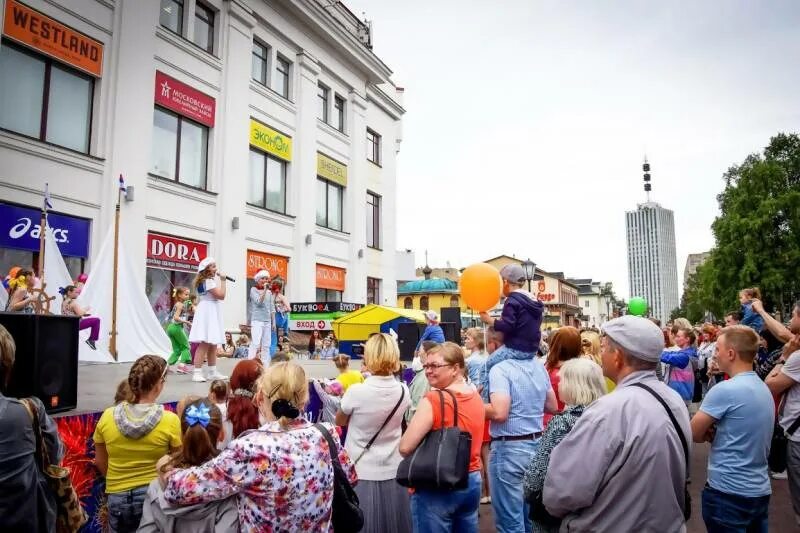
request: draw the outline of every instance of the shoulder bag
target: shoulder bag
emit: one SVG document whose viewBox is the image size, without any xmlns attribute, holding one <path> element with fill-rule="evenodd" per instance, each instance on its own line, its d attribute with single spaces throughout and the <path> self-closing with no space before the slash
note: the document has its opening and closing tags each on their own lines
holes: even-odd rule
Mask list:
<svg viewBox="0 0 800 533">
<path fill-rule="evenodd" d="M 794 420 L 788 429 L 784 431 L 779 422 L 784 410 L 786 400 L 784 395 L 778 415 L 775 421 L 768 460 L 769 469 L 773 472 L 780 473 L 785 471 L 787 467 L 787 461 L 788 435 L 792 435 L 800 426 L 800 416 Z"/>
<path fill-rule="evenodd" d="M 395 414 L 397 411 L 404 398 L 405 389 L 401 384 L 401 395 L 394 407 L 378 430 L 368 442 L 357 458 L 354 461 L 354 465 L 358 463 L 363 456 L 371 447 L 374 443 L 378 436 Z"/>
<path fill-rule="evenodd" d="M 684 504 L 683 513 L 685 520 L 689 520 L 691 516 L 691 496 L 688 489 L 689 479 L 689 470 L 690 466 L 689 457 L 689 451 L 686 438 L 670 408 L 667 404 L 653 389 L 646 385 L 640 382 L 631 384 L 631 385 L 645 390 L 655 398 L 663 407 L 667 413 L 678 435 L 682 445 L 686 462 L 686 467 L 684 489 Z"/>
<path fill-rule="evenodd" d="M 39 467 L 55 497 L 57 506 L 56 532 L 61 533 L 73 533 L 78 531 L 88 520 L 70 478 L 70 470 L 51 463 L 47 449 L 43 442 L 36 403 L 28 399 L 21 399 L 20 401 L 26 409 L 31 418 L 32 427 L 35 435 L 36 445 L 35 456 Z"/>
<path fill-rule="evenodd" d="M 358 533 L 363 527 L 363 513 L 359 506 L 359 498 L 350 484 L 348 478 L 341 465 L 338 454 L 338 450 L 334 440 L 323 424 L 313 424 L 316 429 L 321 433 L 328 443 L 334 475 L 332 510 L 332 517 L 331 522 L 334 533 Z"/>
<path fill-rule="evenodd" d="M 411 455 L 403 459 L 398 467 L 396 479 L 399 484 L 408 487 L 423 489 L 449 491 L 465 488 L 468 482 L 470 454 L 472 439 L 471 434 L 458 428 L 458 404 L 455 396 L 451 391 L 444 389 L 451 397 L 453 402 L 453 427 L 445 427 L 445 406 L 443 390 L 435 390 L 439 394 L 442 425 L 440 429 L 429 432 Z"/>
</svg>

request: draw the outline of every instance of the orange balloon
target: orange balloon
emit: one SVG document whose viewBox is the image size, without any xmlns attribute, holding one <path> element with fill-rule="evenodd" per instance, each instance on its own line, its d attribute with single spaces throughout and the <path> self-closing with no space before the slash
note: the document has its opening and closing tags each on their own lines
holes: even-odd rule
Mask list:
<svg viewBox="0 0 800 533">
<path fill-rule="evenodd" d="M 499 302 L 502 291 L 502 280 L 498 270 L 492 265 L 485 263 L 478 263 L 470 266 L 465 269 L 459 281 L 460 294 L 467 306 L 474 310 L 481 312 L 490 310 Z"/>
</svg>

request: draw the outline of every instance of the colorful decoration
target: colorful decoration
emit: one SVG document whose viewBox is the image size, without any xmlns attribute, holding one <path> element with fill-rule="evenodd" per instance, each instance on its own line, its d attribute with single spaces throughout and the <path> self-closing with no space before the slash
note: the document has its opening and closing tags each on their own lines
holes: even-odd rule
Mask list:
<svg viewBox="0 0 800 533">
<path fill-rule="evenodd" d="M 467 306 L 475 311 L 484 312 L 493 308 L 499 302 L 502 289 L 502 280 L 498 271 L 494 266 L 486 263 L 479 263 L 468 266 L 464 271 L 459 281 L 460 294 Z"/>
</svg>

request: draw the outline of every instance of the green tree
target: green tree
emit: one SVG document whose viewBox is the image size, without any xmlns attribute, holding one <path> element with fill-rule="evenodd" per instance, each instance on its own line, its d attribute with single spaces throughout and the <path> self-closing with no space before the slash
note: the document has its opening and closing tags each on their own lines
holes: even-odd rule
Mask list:
<svg viewBox="0 0 800 533">
<path fill-rule="evenodd" d="M 725 188 L 717 197 L 721 213 L 712 224 L 716 245 L 706 263 L 700 267 L 693 283 L 688 286 L 682 307 L 685 312 L 693 314 L 700 308 L 711 311 L 719 318 L 726 310 L 738 308 L 737 294 L 743 287 L 760 286 L 767 307 L 778 307 L 783 313 L 800 294 L 800 164 L 800 137 L 795 134 L 780 134 L 772 138 L 762 154 L 751 154 L 741 164 L 731 167 L 724 175 Z"/>
</svg>

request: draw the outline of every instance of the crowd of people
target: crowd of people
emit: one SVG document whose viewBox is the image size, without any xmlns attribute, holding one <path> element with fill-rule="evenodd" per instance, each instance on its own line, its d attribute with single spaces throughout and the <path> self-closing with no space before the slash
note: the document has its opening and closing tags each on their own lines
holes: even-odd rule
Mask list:
<svg viewBox="0 0 800 533">
<path fill-rule="evenodd" d="M 109 528 L 113 531 L 331 531 L 338 515 L 357 502 L 364 532 L 477 532 L 481 511 L 490 507 L 497 532 L 566 531 L 684 531 L 691 512 L 699 510 L 709 531 L 767 531 L 772 478 L 786 477 L 800 526 L 800 352 L 800 301 L 786 325 L 766 312 L 756 288 L 741 291 L 742 308 L 726 315 L 724 324 L 693 324 L 679 318 L 662 328 L 657 320 L 627 314 L 604 323 L 599 331 L 563 327 L 541 333 L 543 305 L 523 288 L 526 274 L 515 264 L 501 269 L 505 301 L 500 317 L 481 314 L 485 327 L 465 330 L 462 345 L 446 342 L 435 312 L 426 313 L 427 327 L 405 380 L 396 338 L 379 332 L 367 340 L 360 369 L 345 354 L 330 354 L 338 375 L 332 380 L 311 379 L 285 352 L 264 359 L 264 337 L 275 319 L 267 313 L 246 358 L 236 364 L 230 379 L 212 373 L 208 397 L 185 397 L 173 414 L 157 402 L 170 377 L 169 370 L 197 341 L 210 370 L 217 343 L 227 344 L 215 305 L 225 294 L 225 283 L 211 262 L 196 287 L 200 296 L 193 321 L 184 312 L 182 290 L 173 309 L 170 337 L 178 349 L 168 360 L 149 354 L 138 359 L 118 389 L 114 405 L 103 411 L 94 433 L 95 463 L 106 482 Z M 0 397 L 0 482 L 14 489 L 0 499 L 0 515 L 11 530 L 50 531 L 55 519 L 55 499 L 39 483 L 31 419 L 19 400 Z M 441 446 L 448 428 L 455 428 L 464 446 L 455 484 L 414 481 L 407 473 L 434 446 Z M 693 443 L 710 443 L 707 480 L 691 480 L 688 469 Z M 5 386 L 14 361 L 14 340 L 0 327 L 0 385 Z M 40 404 L 38 425 L 55 462 L 62 449 L 55 426 Z M 323 403 L 319 420 L 311 420 L 307 409 L 312 387 Z M 688 483 L 704 483 L 701 501 L 691 504 Z M 254 306 L 271 300 L 257 283 L 250 295 Z M 355 497 L 343 502 L 339 482 L 353 487 Z M 785 452 L 772 443 L 785 438 Z M 185 322 L 191 322 L 191 334 L 185 339 Z"/>
</svg>

